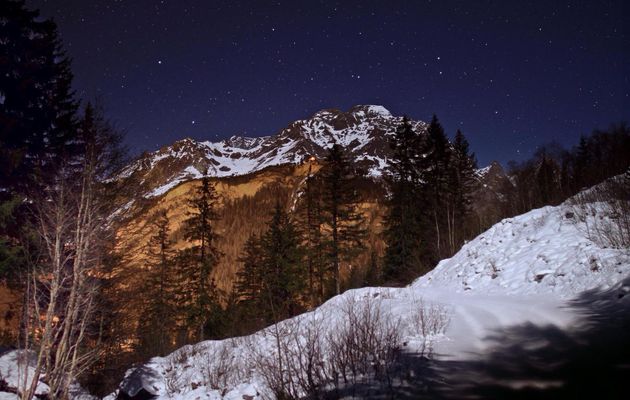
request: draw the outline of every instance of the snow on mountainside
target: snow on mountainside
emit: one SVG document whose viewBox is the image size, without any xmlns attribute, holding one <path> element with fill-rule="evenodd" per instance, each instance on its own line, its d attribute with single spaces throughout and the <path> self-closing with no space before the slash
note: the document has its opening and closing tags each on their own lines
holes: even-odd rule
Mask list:
<svg viewBox="0 0 630 400">
<path fill-rule="evenodd" d="M 287 163 L 297 163 L 311 156 L 322 158 L 326 155 L 326 150 L 335 142 L 343 145 L 353 159 L 372 176 L 378 176 L 382 174 L 389 151 L 387 136 L 392 134 L 403 118 L 394 116 L 382 106 L 370 105 L 359 105 L 346 112 L 332 109 L 319 111 L 310 118 L 296 121 L 274 135 L 255 138 L 234 136 L 219 142 L 200 142 L 190 139 L 184 139 L 154 152 L 145 154 L 121 171 L 114 179 L 135 183 L 141 188 L 136 193 L 144 193 L 144 197 L 155 197 L 163 194 L 183 181 L 198 178 L 207 170 L 210 176 L 220 177 L 246 174 L 257 171 L 269 166 Z M 427 126 L 423 121 L 411 122 L 418 133 L 425 131 Z"/>
<path fill-rule="evenodd" d="M 429 343 L 444 358 L 465 359 L 475 352 L 483 352 L 487 345 L 484 339 L 497 329 L 524 324 L 531 326 L 555 326 L 564 329 L 574 325 L 578 314 L 567 306 L 567 300 L 589 289 L 598 288 L 618 291 L 610 298 L 628 303 L 630 287 L 624 281 L 630 273 L 630 255 L 628 250 L 607 247 L 590 235 L 588 228 L 600 220 L 612 217 L 605 204 L 594 204 L 589 213 L 577 215 L 570 201 L 556 207 L 545 207 L 500 222 L 467 244 L 453 257 L 443 261 L 432 271 L 405 288 L 367 288 L 349 291 L 333 298 L 313 311 L 285 321 L 248 337 L 217 341 L 209 341 L 185 347 L 165 357 L 156 357 L 139 369 L 130 371 L 120 389 L 132 396 L 144 390 L 160 399 L 258 399 L 270 394 L 264 368 L 257 361 L 261 354 L 272 360 L 277 354 L 277 343 L 289 343 L 283 351 L 301 362 L 312 338 L 338 338 L 352 322 L 347 311 L 351 304 L 356 309 L 378 309 L 381 322 L 396 319 L 400 345 L 409 352 L 420 351 Z M 418 311 L 423 305 L 447 312 L 450 322 L 445 329 L 429 332 L 417 329 Z M 327 366 L 336 353 L 325 340 L 321 346 L 317 365 Z M 281 339 L 273 335 L 282 331 Z"/>
</svg>

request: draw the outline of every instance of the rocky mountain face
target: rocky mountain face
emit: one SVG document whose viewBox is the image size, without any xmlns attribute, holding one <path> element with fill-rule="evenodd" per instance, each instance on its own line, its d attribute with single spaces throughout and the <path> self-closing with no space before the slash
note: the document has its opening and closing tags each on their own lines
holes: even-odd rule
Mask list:
<svg viewBox="0 0 630 400">
<path fill-rule="evenodd" d="M 478 229 L 480 232 L 486 229 L 495 223 L 505 215 L 509 206 L 507 193 L 514 187 L 505 171 L 499 163 L 495 161 L 483 168 L 479 169 L 476 173 L 478 181 L 478 185 L 472 197 L 472 207 L 478 218 Z"/>
<path fill-rule="evenodd" d="M 183 139 L 152 153 L 146 153 L 113 178 L 126 192 L 120 200 L 117 248 L 135 259 L 131 264 L 142 265 L 144 248 L 149 237 L 154 234 L 150 218 L 161 210 L 166 211 L 171 222 L 169 229 L 178 248 L 187 246 L 181 231 L 188 207 L 188 202 L 205 171 L 211 177 L 219 194 L 220 220 L 217 228 L 222 238 L 218 249 L 225 255 L 215 272 L 220 288 L 230 288 L 239 264 L 238 259 L 244 242 L 250 234 L 262 232 L 269 217 L 263 210 L 271 210 L 277 200 L 293 210 L 298 203 L 305 178 L 311 172 L 315 173 L 322 166 L 318 161 L 326 156 L 328 148 L 334 143 L 340 143 L 357 166 L 367 171 L 368 179 L 377 180 L 384 173 L 390 151 L 388 140 L 402 121 L 402 117 L 395 117 L 382 106 L 366 105 L 354 107 L 346 112 L 335 110 L 321 110 L 308 119 L 295 121 L 275 135 L 256 138 L 234 137 L 215 143 Z M 509 181 L 499 163 L 494 163 L 477 171 L 479 186 L 472 203 L 479 217 L 479 229 L 484 229 L 498 220 L 505 197 L 501 192 Z M 372 242 L 369 247 L 381 252 L 384 243 L 377 237 L 381 231 L 380 220 L 385 210 L 383 203 L 385 192 L 382 184 L 367 184 L 363 194 L 366 217 L 371 227 Z M 427 124 L 420 121 L 411 121 L 417 132 L 425 132 Z"/>
<path fill-rule="evenodd" d="M 143 154 L 139 159 L 121 171 L 115 179 L 135 188 L 134 192 L 148 198 L 160 196 L 179 184 L 192 179 L 199 178 L 207 171 L 210 176 L 221 177 L 244 175 L 275 165 L 300 162 L 312 156 L 319 158 L 325 157 L 327 149 L 335 142 L 343 146 L 353 160 L 371 176 L 380 176 L 386 166 L 386 160 L 390 151 L 388 140 L 402 120 L 402 117 L 394 117 L 385 107 L 372 105 L 358 105 L 346 112 L 333 109 L 319 111 L 309 118 L 295 121 L 274 135 L 255 138 L 234 136 L 219 142 L 200 142 L 189 138 L 178 141 L 155 152 Z M 411 121 L 417 132 L 425 132 L 427 124 L 420 121 Z"/>
</svg>

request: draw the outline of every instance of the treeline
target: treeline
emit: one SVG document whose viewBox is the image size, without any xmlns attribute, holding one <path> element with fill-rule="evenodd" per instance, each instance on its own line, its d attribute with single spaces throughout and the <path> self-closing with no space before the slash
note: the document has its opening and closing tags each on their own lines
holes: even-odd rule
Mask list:
<svg viewBox="0 0 630 400">
<path fill-rule="evenodd" d="M 556 143 L 540 146 L 531 159 L 520 163 L 510 162 L 508 173 L 513 183 L 507 192 L 508 198 L 506 216 L 517 215 L 545 205 L 556 205 L 582 190 L 599 183 L 610 177 L 624 173 L 630 166 L 630 128 L 624 122 L 603 130 L 596 130 L 589 135 L 582 135 L 578 144 L 568 150 Z"/>
<path fill-rule="evenodd" d="M 450 143 L 436 116 L 434 115 L 425 135 L 414 131 L 406 118 L 398 128 L 391 143 L 392 154 L 388 167 L 387 185 L 389 189 L 388 210 L 384 230 L 384 236 L 387 245 L 383 262 L 382 279 L 385 283 L 402 284 L 430 270 L 438 260 L 451 256 L 471 234 L 471 198 L 476 188 L 477 181 L 475 175 L 476 161 L 463 134 L 457 130 L 454 141 Z"/>
</svg>

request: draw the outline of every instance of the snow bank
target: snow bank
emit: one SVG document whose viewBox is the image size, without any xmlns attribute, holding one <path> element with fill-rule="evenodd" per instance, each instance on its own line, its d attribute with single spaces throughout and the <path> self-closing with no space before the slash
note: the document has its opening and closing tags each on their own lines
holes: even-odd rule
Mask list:
<svg viewBox="0 0 630 400">
<path fill-rule="evenodd" d="M 481 293 L 532 294 L 550 293 L 564 299 L 569 298 L 582 291 L 597 287 L 607 288 L 624 278 L 630 271 L 630 258 L 627 250 L 603 247 L 588 237 L 588 226 L 604 216 L 606 209 L 602 204 L 595 208 L 600 212 L 586 216 L 586 220 L 578 220 L 573 206 L 568 202 L 560 206 L 537 209 L 520 216 L 503 220 L 467 244 L 452 258 L 441 261 L 432 272 L 418 279 L 412 286 L 418 289 L 427 288 L 446 288 L 456 292 L 472 291 Z"/>
<path fill-rule="evenodd" d="M 16 393 L 20 393 L 31 383 L 34 378 L 36 361 L 35 357 L 35 353 L 19 350 L 13 350 L 5 353 L 0 356 L 0 400 L 16 400 L 20 398 Z M 76 382 L 70 386 L 69 396 L 71 400 L 96 400 L 96 397 L 92 396 L 88 393 Z M 35 396 L 40 396 L 45 399 L 49 395 L 50 389 L 44 382 L 46 376 L 42 373 L 36 387 Z"/>
<path fill-rule="evenodd" d="M 34 379 L 35 370 L 34 366 L 36 362 L 33 354 L 23 351 L 14 350 L 3 354 L 0 358 L 0 382 L 4 382 L 7 388 L 12 392 L 16 392 L 20 389 L 24 388 L 26 383 L 30 383 Z M 44 383 L 40 381 L 36 388 L 35 395 L 46 395 L 49 391 L 49 387 Z M 10 399 L 17 398 L 14 393 L 0 392 L 0 399 Z"/>
</svg>

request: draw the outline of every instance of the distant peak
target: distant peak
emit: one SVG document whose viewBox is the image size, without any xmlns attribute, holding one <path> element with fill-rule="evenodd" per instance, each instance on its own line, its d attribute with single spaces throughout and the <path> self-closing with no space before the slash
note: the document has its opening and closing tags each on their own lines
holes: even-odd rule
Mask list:
<svg viewBox="0 0 630 400">
<path fill-rule="evenodd" d="M 317 118 L 324 117 L 332 115 L 336 115 L 341 113 L 341 111 L 337 109 L 333 109 L 332 108 L 328 109 L 323 109 L 315 113 L 311 118 Z"/>
<path fill-rule="evenodd" d="M 335 117 L 341 114 L 348 114 L 352 114 L 356 116 L 363 114 L 367 116 L 377 116 L 390 117 L 393 115 L 384 106 L 378 105 L 355 105 L 346 113 L 343 112 L 338 109 L 331 108 L 327 109 L 323 109 L 315 113 L 311 118 L 315 119 L 320 118 L 326 118 Z"/>
<path fill-rule="evenodd" d="M 172 147 L 176 148 L 193 145 L 194 146 L 198 145 L 198 143 L 196 140 L 189 137 L 187 137 L 176 141 L 171 145 L 169 146 L 164 146 L 160 149 L 163 150 L 167 150 Z"/>
<path fill-rule="evenodd" d="M 388 117 L 392 115 L 389 110 L 387 110 L 384 106 L 380 105 L 356 105 L 350 109 L 349 113 L 357 114 L 362 112 L 368 115 L 378 115 Z"/>
</svg>

